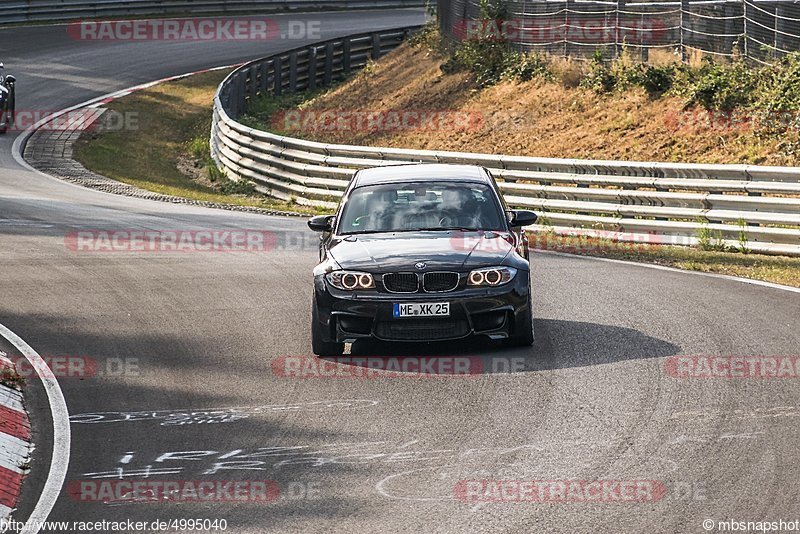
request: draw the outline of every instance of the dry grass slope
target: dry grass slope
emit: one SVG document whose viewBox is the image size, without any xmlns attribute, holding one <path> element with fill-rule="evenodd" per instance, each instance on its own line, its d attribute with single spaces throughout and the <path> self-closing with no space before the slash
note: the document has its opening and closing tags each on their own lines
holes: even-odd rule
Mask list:
<svg viewBox="0 0 800 534">
<path fill-rule="evenodd" d="M 478 89 L 467 72 L 444 73 L 440 67 L 446 62 L 443 56 L 427 49 L 406 44 L 352 79 L 304 104 L 303 109 L 318 111 L 336 110 L 376 112 L 414 110 L 439 111 L 472 111 L 482 118 L 477 128 L 458 130 L 449 129 L 417 131 L 336 131 L 332 129 L 313 131 L 284 131 L 290 134 L 322 141 L 397 147 L 405 147 L 553 157 L 672 161 L 711 163 L 745 163 L 775 165 L 798 165 L 798 158 L 785 138 L 763 136 L 719 118 L 714 119 L 700 110 L 684 110 L 683 100 L 672 96 L 653 97 L 640 88 L 603 96 L 563 81 L 571 75 L 569 65 L 562 66 L 558 81 L 547 82 L 537 78 L 528 82 L 504 81 L 488 88 Z"/>
</svg>

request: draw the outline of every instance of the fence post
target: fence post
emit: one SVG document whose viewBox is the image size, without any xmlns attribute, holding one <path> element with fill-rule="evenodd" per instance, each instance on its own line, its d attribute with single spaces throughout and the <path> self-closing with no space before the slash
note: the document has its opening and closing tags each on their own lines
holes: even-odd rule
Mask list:
<svg viewBox="0 0 800 534">
<path fill-rule="evenodd" d="M 681 0 L 680 7 L 680 26 L 679 30 L 680 42 L 680 47 L 681 59 L 685 64 L 688 60 L 688 56 L 687 51 L 685 45 L 685 28 L 686 14 L 689 9 L 689 0 Z"/>
<path fill-rule="evenodd" d="M 574 1 L 575 0 L 565 0 L 564 26 L 563 35 L 563 57 L 566 58 L 569 56 L 568 39 L 570 27 L 570 10 Z"/>
<path fill-rule="evenodd" d="M 749 58 L 749 49 L 748 42 L 749 38 L 748 31 L 748 5 L 746 0 L 742 0 L 743 8 L 743 36 L 744 40 L 743 45 L 743 52 L 745 58 Z"/>
<path fill-rule="evenodd" d="M 786 6 L 782 3 L 776 4 L 775 13 L 775 37 L 774 42 L 776 57 L 782 56 L 786 54 L 786 37 L 788 21 L 786 18 Z"/>
<path fill-rule="evenodd" d="M 645 44 L 644 34 L 648 34 L 648 44 L 652 43 L 652 36 L 654 35 L 654 31 L 649 27 L 653 25 L 649 21 L 645 24 L 645 15 L 643 12 L 640 16 L 639 33 L 640 62 L 647 63 L 649 58 L 649 48 Z"/>
<path fill-rule="evenodd" d="M 620 59 L 624 43 L 624 40 L 621 44 L 620 39 L 620 28 L 621 24 L 620 19 L 620 11 L 624 10 L 626 2 L 626 0 L 617 0 L 616 14 L 615 25 L 615 38 L 616 58 Z"/>
</svg>

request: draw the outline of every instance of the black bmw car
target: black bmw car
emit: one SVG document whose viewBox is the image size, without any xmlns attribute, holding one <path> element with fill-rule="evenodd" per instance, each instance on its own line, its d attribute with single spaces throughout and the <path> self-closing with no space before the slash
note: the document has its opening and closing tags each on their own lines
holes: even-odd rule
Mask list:
<svg viewBox="0 0 800 534">
<path fill-rule="evenodd" d="M 321 356 L 341 355 L 345 344 L 366 337 L 395 342 L 423 342 L 456 339 L 476 334 L 502 340 L 513 345 L 531 345 L 533 334 L 528 242 L 521 228 L 534 223 L 537 217 L 531 210 L 509 210 L 492 176 L 481 166 L 421 164 L 389 166 L 359 170 L 349 184 L 335 215 L 313 217 L 308 222 L 310 229 L 321 232 L 320 263 L 314 270 L 314 289 L 312 317 L 312 341 L 314 353 Z"/>
</svg>

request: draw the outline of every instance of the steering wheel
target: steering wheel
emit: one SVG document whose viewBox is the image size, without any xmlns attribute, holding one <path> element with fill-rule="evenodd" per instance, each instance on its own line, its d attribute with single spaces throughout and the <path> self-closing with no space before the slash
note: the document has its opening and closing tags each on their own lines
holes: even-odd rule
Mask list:
<svg viewBox="0 0 800 534">
<path fill-rule="evenodd" d="M 360 216 L 356 218 L 353 222 L 353 226 L 361 226 L 363 220 L 364 221 L 368 220 L 371 218 L 371 214 L 367 214 L 367 215 Z"/>
</svg>

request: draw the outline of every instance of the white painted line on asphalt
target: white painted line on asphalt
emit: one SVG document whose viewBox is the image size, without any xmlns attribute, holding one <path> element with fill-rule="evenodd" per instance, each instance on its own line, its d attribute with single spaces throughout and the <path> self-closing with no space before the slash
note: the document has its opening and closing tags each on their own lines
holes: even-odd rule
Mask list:
<svg viewBox="0 0 800 534">
<path fill-rule="evenodd" d="M 12 511 L 13 513 L 13 509 L 1 504 L 0 505 L 0 518 L 8 518 L 11 513 Z"/>
<path fill-rule="evenodd" d="M 585 255 L 573 254 L 551 251 L 544 251 L 532 249 L 532 254 L 544 254 L 572 258 L 577 258 L 621 264 L 647 268 L 677 273 L 698 275 L 743 283 L 796 293 L 800 294 L 800 288 L 792 287 L 765 281 L 751 279 L 722 274 L 688 270 L 654 264 L 643 263 L 625 260 L 598 257 Z"/>
<path fill-rule="evenodd" d="M 20 464 L 28 459 L 31 446 L 28 442 L 14 436 L 4 433 L 0 433 L 0 466 L 17 473 L 24 474 L 24 470 L 20 468 Z"/>
<path fill-rule="evenodd" d="M 61 388 L 46 363 L 39 354 L 35 351 L 22 339 L 4 325 L 0 324 L 0 335 L 10 342 L 29 362 L 41 380 L 47 395 L 52 417 L 53 429 L 53 449 L 50 467 L 44 487 L 38 501 L 25 526 L 22 530 L 21 534 L 36 534 L 39 530 L 42 523 L 47 519 L 60 493 L 65 480 L 69 463 L 71 437 L 69 422 L 69 414 Z"/>
<path fill-rule="evenodd" d="M 22 401 L 22 396 L 21 392 L 8 388 L 0 388 L 0 405 L 5 406 L 15 411 L 24 412 L 24 409 Z"/>
</svg>

